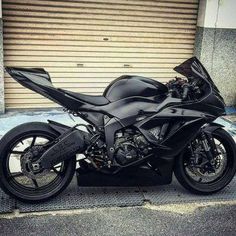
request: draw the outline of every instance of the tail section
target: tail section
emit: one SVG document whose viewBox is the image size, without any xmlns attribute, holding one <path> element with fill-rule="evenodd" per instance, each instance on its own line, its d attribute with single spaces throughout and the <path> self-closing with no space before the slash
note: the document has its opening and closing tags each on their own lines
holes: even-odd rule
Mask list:
<svg viewBox="0 0 236 236">
<path fill-rule="evenodd" d="M 23 68 L 11 67 L 7 67 L 5 68 L 8 73 L 9 73 L 11 77 L 23 86 L 35 92 L 40 94 L 45 97 L 66 108 L 75 111 L 77 111 L 80 106 L 84 104 L 72 97 L 67 96 L 62 90 L 60 90 L 53 86 L 48 72 L 41 68 Z"/>
</svg>

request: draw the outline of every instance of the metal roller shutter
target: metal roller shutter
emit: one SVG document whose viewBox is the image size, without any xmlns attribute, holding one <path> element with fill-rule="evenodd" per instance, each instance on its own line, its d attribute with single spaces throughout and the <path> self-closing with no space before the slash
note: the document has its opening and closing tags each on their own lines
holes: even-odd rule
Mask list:
<svg viewBox="0 0 236 236">
<path fill-rule="evenodd" d="M 157 79 L 164 82 L 172 78 L 177 74 L 171 68 L 192 56 L 193 52 L 198 5 L 198 0 L 149 0 L 145 1 L 139 0 L 71 0 L 67 1 L 57 0 L 3 0 L 4 42 L 4 66 L 43 67 L 49 72 L 55 86 L 78 92 L 90 94 L 101 94 L 110 81 L 124 74 L 136 74 Z M 7 108 L 55 107 L 56 105 L 48 100 L 24 88 L 5 74 L 5 95 Z"/>
</svg>

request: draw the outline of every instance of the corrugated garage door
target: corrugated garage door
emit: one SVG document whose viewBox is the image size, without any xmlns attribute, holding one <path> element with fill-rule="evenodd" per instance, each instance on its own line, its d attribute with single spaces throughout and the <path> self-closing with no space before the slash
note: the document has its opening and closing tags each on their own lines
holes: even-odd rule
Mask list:
<svg viewBox="0 0 236 236">
<path fill-rule="evenodd" d="M 198 0 L 164 0 L 160 1 L 126 0 L 71 0 L 67 1 L 57 0 L 3 0 L 4 40 L 4 56 L 5 66 L 40 67 L 44 67 L 50 74 L 55 86 L 78 92 L 92 94 L 101 94 L 110 81 L 124 74 L 136 74 L 157 79 L 164 82 L 172 78 L 176 75 L 171 68 L 193 55 L 193 51 L 198 4 Z M 5 75 L 5 86 L 6 108 L 51 107 L 56 105 L 44 98 L 24 88 Z"/>
</svg>

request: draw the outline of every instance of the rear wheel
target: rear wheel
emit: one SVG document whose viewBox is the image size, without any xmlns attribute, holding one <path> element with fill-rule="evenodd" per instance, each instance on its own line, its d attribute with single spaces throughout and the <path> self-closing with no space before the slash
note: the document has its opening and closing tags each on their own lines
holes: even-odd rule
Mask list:
<svg viewBox="0 0 236 236">
<path fill-rule="evenodd" d="M 62 162 L 56 165 L 49 170 L 41 169 L 39 171 L 35 172 L 30 160 L 25 154 L 30 151 L 34 153 L 34 162 L 40 157 L 43 145 L 54 140 L 59 134 L 52 129 L 47 123 L 32 122 L 21 125 L 9 131 L 2 139 L 0 143 L 0 186 L 6 193 L 22 201 L 33 202 L 43 201 L 55 196 L 64 190 L 68 185 L 73 177 L 76 163 L 76 160 L 73 156 L 70 160 Z"/>
<path fill-rule="evenodd" d="M 212 140 L 215 144 L 215 146 L 210 148 L 215 150 L 213 155 L 213 159 L 209 161 L 204 150 L 200 139 L 196 138 L 183 152 L 176 160 L 174 172 L 177 179 L 181 185 L 190 191 L 197 194 L 209 194 L 214 193 L 219 191 L 229 184 L 235 174 L 236 170 L 236 148 L 235 143 L 233 139 L 225 130 L 221 129 L 216 129 L 212 134 Z"/>
</svg>

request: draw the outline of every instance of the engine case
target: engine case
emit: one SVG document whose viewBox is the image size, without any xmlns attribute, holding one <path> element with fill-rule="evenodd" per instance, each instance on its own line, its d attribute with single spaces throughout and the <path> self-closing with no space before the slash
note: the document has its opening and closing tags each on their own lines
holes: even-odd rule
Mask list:
<svg viewBox="0 0 236 236">
<path fill-rule="evenodd" d="M 115 149 L 115 160 L 116 160 L 118 164 L 123 165 L 123 166 L 129 164 L 138 160 L 144 157 L 148 154 L 150 148 L 148 143 L 144 136 L 141 134 L 135 134 L 131 133 L 134 131 L 128 132 L 125 131 L 123 134 L 123 132 L 119 132 L 116 136 Z"/>
</svg>

